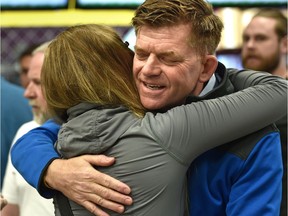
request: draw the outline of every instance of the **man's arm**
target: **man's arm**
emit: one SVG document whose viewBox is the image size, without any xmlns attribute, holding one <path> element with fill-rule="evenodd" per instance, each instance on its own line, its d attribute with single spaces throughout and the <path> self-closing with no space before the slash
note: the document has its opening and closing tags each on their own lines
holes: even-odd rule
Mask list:
<svg viewBox="0 0 288 216">
<path fill-rule="evenodd" d="M 0 210 L 1 210 L 7 205 L 7 201 L 1 194 L 0 199 Z"/>
<path fill-rule="evenodd" d="M 18 216 L 20 215 L 19 208 L 19 201 L 20 203 L 19 194 L 19 187 L 23 187 L 17 182 L 18 177 L 15 174 L 15 170 L 12 165 L 10 156 L 9 154 L 6 169 L 4 177 L 3 182 L 2 192 L 4 196 L 9 202 L 2 211 L 0 215 L 3 216 Z"/>
<path fill-rule="evenodd" d="M 264 83 L 267 83 L 271 81 L 275 80 L 275 78 L 282 80 L 284 80 L 283 78 L 275 76 L 271 76 L 271 74 L 267 72 L 256 71 L 250 70 L 243 70 L 231 69 L 227 69 L 229 79 L 232 83 L 235 88 L 236 91 L 239 91 L 249 87 Z M 270 75 L 268 76 L 262 76 L 264 75 Z"/>
<path fill-rule="evenodd" d="M 105 155 L 85 155 L 65 160 L 56 159 L 52 162 L 46 171 L 45 180 L 46 184 L 50 187 L 60 191 L 66 196 L 84 207 L 88 210 L 96 215 L 105 216 L 109 215 L 96 206 L 98 205 L 107 208 L 119 213 L 124 212 L 124 205 L 132 205 L 132 198 L 124 194 L 130 194 L 131 189 L 125 184 L 105 174 L 99 172 L 91 165 L 100 166 L 108 166 L 114 163 L 114 158 L 103 156 Z"/>
<path fill-rule="evenodd" d="M 261 139 L 250 154 L 236 180 L 232 187 L 226 209 L 226 215 L 229 216 L 264 215 L 279 215 L 280 209 L 281 197 L 282 177 L 283 171 L 281 155 L 281 150 L 279 134 L 274 132 Z"/>
<path fill-rule="evenodd" d="M 51 120 L 49 120 L 42 126 L 34 129 L 29 132 L 16 141 L 11 150 L 11 159 L 14 166 L 25 179 L 28 183 L 38 190 L 42 196 L 49 198 L 53 196 L 53 190 L 43 191 L 39 188 L 41 180 L 40 178 L 42 174 L 43 170 L 45 170 L 47 165 L 48 165 L 55 159 L 60 157 L 54 149 L 53 144 L 55 143 L 60 126 L 55 123 Z"/>
<path fill-rule="evenodd" d="M 50 120 L 40 127 L 32 130 L 18 140 L 13 147 L 11 153 L 13 164 L 21 174 L 32 186 L 36 188 L 41 195 L 47 198 L 53 197 L 55 189 L 60 191 L 68 197 L 86 208 L 95 214 L 100 215 L 108 215 L 96 206 L 99 205 L 120 213 L 124 211 L 124 206 L 121 204 L 127 205 L 132 204 L 132 199 L 124 194 L 129 194 L 131 190 L 128 186 L 121 182 L 97 171 L 93 166 L 108 166 L 113 164 L 116 159 L 100 155 L 88 155 L 66 160 L 59 159 L 59 156 L 53 146 L 57 138 L 57 135 L 60 127 L 54 122 Z"/>
</svg>

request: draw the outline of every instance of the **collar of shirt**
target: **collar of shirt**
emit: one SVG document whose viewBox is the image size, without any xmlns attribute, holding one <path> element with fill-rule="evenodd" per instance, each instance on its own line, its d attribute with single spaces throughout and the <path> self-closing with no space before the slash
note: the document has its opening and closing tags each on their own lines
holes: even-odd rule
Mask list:
<svg viewBox="0 0 288 216">
<path fill-rule="evenodd" d="M 216 83 L 216 78 L 214 73 L 209 80 L 207 84 L 198 96 L 200 97 L 205 95 L 212 90 L 213 90 Z"/>
</svg>

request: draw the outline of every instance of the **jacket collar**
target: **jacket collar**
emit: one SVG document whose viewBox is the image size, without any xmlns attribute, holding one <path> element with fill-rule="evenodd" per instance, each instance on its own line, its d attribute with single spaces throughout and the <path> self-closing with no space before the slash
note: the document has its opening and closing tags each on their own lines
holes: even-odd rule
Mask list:
<svg viewBox="0 0 288 216">
<path fill-rule="evenodd" d="M 235 91 L 233 86 L 229 79 L 228 80 L 228 76 L 226 68 L 221 62 L 218 62 L 218 65 L 215 72 L 214 73 L 216 80 L 215 84 L 211 90 L 204 95 L 202 96 L 196 96 L 192 95 L 187 98 L 186 100 L 186 104 L 193 102 L 210 99 L 223 96 L 234 92 Z"/>
</svg>

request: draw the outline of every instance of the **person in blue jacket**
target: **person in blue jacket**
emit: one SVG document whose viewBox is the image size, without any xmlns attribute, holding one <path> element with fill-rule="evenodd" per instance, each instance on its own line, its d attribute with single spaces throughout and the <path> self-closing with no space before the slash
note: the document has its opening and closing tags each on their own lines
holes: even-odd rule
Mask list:
<svg viewBox="0 0 288 216">
<path fill-rule="evenodd" d="M 11 144 L 16 133 L 19 128 L 22 124 L 31 120 L 32 118 L 32 111 L 27 99 L 24 96 L 24 89 L 17 85 L 8 82 L 5 78 L 1 76 L 1 185 L 2 187 L 3 178 L 5 173 L 8 156 Z"/>
<path fill-rule="evenodd" d="M 42 180 L 44 177 L 47 184 L 46 186 L 49 186 L 62 191 L 64 194 L 73 198 L 73 193 L 81 194 L 80 199 L 74 198 L 75 201 L 84 205 L 90 210 L 96 214 L 106 215 L 101 209 L 97 209 L 94 204 L 101 204 L 105 207 L 117 210 L 119 212 L 124 210 L 116 204 L 115 205 L 111 204 L 113 200 L 123 204 L 123 199 L 127 199 L 127 196 L 122 196 L 119 194 L 113 195 L 111 190 L 103 190 L 103 186 L 107 186 L 109 183 L 112 189 L 117 189 L 118 186 L 121 187 L 120 191 L 121 193 L 123 188 L 128 190 L 129 193 L 129 188 L 125 187 L 118 182 L 114 182 L 109 178 L 106 175 L 102 176 L 103 181 L 100 180 L 100 187 L 94 183 L 96 182 L 101 175 L 94 170 L 94 174 L 89 174 L 87 179 L 86 185 L 89 185 L 84 192 L 71 185 L 73 184 L 67 184 L 66 189 L 64 185 L 72 179 L 78 179 L 82 186 L 84 185 L 85 181 L 83 181 L 83 170 L 77 175 L 70 170 L 74 166 L 70 166 L 70 169 L 65 171 L 66 165 L 69 163 L 78 164 L 81 160 L 83 163 L 83 159 L 89 162 L 93 163 L 91 157 L 82 157 L 76 163 L 75 160 L 66 160 L 68 161 L 54 160 L 54 159 L 59 157 L 52 147 L 52 145 L 57 138 L 57 134 L 59 127 L 51 122 L 38 129 L 30 133 L 23 137 L 23 139 L 18 142 L 13 149 L 12 156 L 14 153 L 15 164 L 19 169 L 27 180 L 36 187 L 38 188 L 39 192 L 48 197 L 51 196 L 52 191 L 45 187 Z M 179 23 L 178 21 L 185 17 L 178 14 L 177 15 L 176 23 L 170 24 L 165 23 L 164 27 L 167 27 L 169 31 L 163 33 L 163 28 L 150 27 L 149 23 L 149 19 L 146 19 L 148 15 L 144 13 L 146 10 L 141 11 L 141 5 L 138 12 L 135 17 L 143 15 L 143 19 L 145 17 L 145 21 L 143 26 L 140 25 L 139 30 L 137 35 L 136 49 L 136 54 L 134 62 L 138 63 L 138 65 L 143 62 L 143 58 L 149 58 L 156 57 L 155 61 L 149 61 L 145 64 L 145 68 L 150 68 L 152 74 L 153 69 L 162 68 L 163 71 L 168 70 L 167 68 L 172 67 L 164 61 L 166 59 L 160 59 L 161 55 L 156 55 L 154 50 L 159 44 L 168 46 L 177 53 L 182 53 L 178 51 L 180 50 L 185 53 L 182 49 L 184 44 L 188 47 L 185 40 L 178 41 L 176 36 L 171 35 L 171 32 L 175 32 Z M 221 63 L 217 63 L 214 71 L 213 71 L 215 75 L 210 78 L 209 82 L 205 82 L 205 89 L 203 85 L 199 92 L 192 93 L 195 95 L 200 95 L 200 99 L 207 99 L 215 97 L 216 93 L 221 94 L 227 94 L 232 92 L 235 90 L 227 77 L 227 72 L 225 67 Z M 167 20 L 166 14 L 171 16 L 171 13 L 166 13 L 171 6 L 173 12 L 176 6 L 176 9 L 178 1 L 170 1 L 171 5 L 167 8 L 167 1 L 158 1 L 154 8 L 150 5 L 152 10 L 159 8 L 159 10 L 164 12 L 161 20 L 161 16 L 157 17 L 162 21 Z M 152 103 L 148 104 L 148 98 L 141 98 L 141 101 L 144 106 L 153 110 L 152 105 L 156 111 L 157 110 L 162 109 L 162 111 L 172 106 L 167 99 L 160 104 Z M 272 176 L 276 183 L 272 186 L 275 193 L 279 192 L 279 184 L 281 189 L 281 184 L 278 180 L 281 182 L 281 174 L 282 170 L 281 164 L 280 167 L 277 164 L 271 168 L 273 168 L 277 174 Z M 277 139 L 277 134 L 272 126 L 264 129 L 265 134 L 272 134 Z M 280 205 L 278 197 L 277 199 L 273 200 L 269 206 L 274 206 L 277 212 L 277 205 Z M 184 5 L 188 3 L 190 9 L 194 1 L 181 1 L 181 8 L 185 8 Z M 58 171 L 63 176 L 55 175 L 55 171 L 58 172 L 53 168 L 58 167 L 57 164 L 62 163 L 63 166 Z M 32 150 L 34 151 L 32 158 L 23 159 L 23 156 Z M 32 168 L 28 168 L 27 164 L 32 164 L 34 160 L 35 161 L 39 161 L 38 166 Z M 83 198 L 86 191 L 90 194 L 96 191 L 101 196 L 91 195 Z M 170 43 L 164 43 L 163 38 L 165 36 L 169 36 Z M 262 199 L 261 193 L 257 194 L 253 193 L 251 195 L 254 197 Z M 158 85 L 151 85 L 150 83 L 149 87 L 154 90 L 159 89 Z M 142 6 L 143 7 L 148 6 L 151 1 L 147 0 Z M 62 182 L 66 182 L 60 186 L 56 183 L 60 178 Z M 202 205 L 203 208 L 206 207 L 206 203 L 198 203 L 193 204 L 196 205 Z M 146 50 L 145 44 L 150 46 L 151 44 L 152 48 Z M 87 174 L 93 172 L 93 169 L 89 169 L 89 172 L 86 168 Z M 187 103 L 195 97 L 192 96 L 188 98 Z M 25 141 L 25 149 L 20 148 Z M 176 41 L 179 46 L 175 46 L 171 47 Z M 197 7 L 196 8 L 201 11 L 203 11 L 193 4 L 193 8 Z M 161 35 L 162 40 L 159 41 L 158 35 Z M 243 202 L 250 200 L 247 196 Z M 170 95 L 171 99 L 175 99 L 174 95 Z M 175 61 L 175 64 L 181 64 L 181 62 Z M 72 178 L 67 178 L 68 172 Z M 55 181 L 50 181 L 52 175 Z M 208 94 L 214 87 L 214 94 L 213 91 L 209 94 Z M 137 71 L 134 66 L 134 73 L 138 72 Z M 139 90 L 141 97 L 141 90 L 137 84 Z M 215 47 L 211 54 L 215 52 L 216 47 Z M 154 75 L 155 80 L 159 75 Z M 142 49 L 137 48 L 140 44 Z M 69 191 L 64 191 L 69 187 Z M 213 30 L 213 35 L 215 35 L 214 28 Z M 188 80 L 184 80 L 183 84 Z M 276 155 L 278 151 L 276 147 Z M 45 174 L 46 169 L 49 165 L 46 173 Z M 257 169 L 261 169 L 261 167 L 257 167 Z M 248 182 L 248 184 L 247 187 L 251 185 Z M 209 12 L 209 17 L 212 12 Z M 157 62 L 157 67 L 154 66 Z M 96 180 L 91 178 L 96 177 Z M 101 194 L 101 191 L 104 191 L 103 194 Z M 162 99 L 159 96 L 158 99 Z M 250 128 L 253 125 L 249 125 Z M 258 175 L 256 179 L 259 179 Z M 214 44 L 217 46 L 218 43 Z M 203 43 L 198 43 L 201 45 Z M 79 166 L 77 168 L 79 171 Z M 71 173 L 73 173 L 73 178 Z M 201 90 L 202 92 L 202 97 L 201 94 Z M 246 142 L 243 144 L 246 145 Z M 106 194 L 106 197 L 103 195 Z"/>
</svg>

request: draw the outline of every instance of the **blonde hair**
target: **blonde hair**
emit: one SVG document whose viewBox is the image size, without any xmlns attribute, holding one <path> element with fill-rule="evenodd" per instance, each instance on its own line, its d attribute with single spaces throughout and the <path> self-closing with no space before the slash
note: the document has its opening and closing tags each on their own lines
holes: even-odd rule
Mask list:
<svg viewBox="0 0 288 216">
<path fill-rule="evenodd" d="M 122 41 L 118 34 L 111 28 L 106 26 L 91 24 L 79 25 L 71 27 L 58 35 L 50 44 L 46 52 L 42 71 L 43 90 L 46 98 L 49 111 L 63 121 L 67 121 L 67 109 L 82 102 L 95 103 L 93 104 L 116 106 L 123 105 L 130 109 L 136 115 L 140 117 L 144 115 L 144 109 L 141 103 L 137 89 L 133 79 L 132 66 L 134 53 Z"/>
<path fill-rule="evenodd" d="M 42 53 L 46 53 L 44 52 L 46 51 L 48 47 L 51 42 L 52 41 L 46 41 L 48 42 L 44 42 L 44 43 L 40 45 L 36 48 L 33 50 L 32 55 L 36 55 L 35 54 L 40 52 Z"/>
<path fill-rule="evenodd" d="M 196 49 L 199 54 L 214 54 L 219 43 L 221 38 L 221 33 L 223 29 L 223 24 L 219 17 L 214 14 L 213 11 L 212 5 L 209 4 L 204 0 L 146 0 L 143 4 L 138 7 L 132 20 L 132 24 L 135 28 L 136 34 L 141 27 L 145 25 L 158 28 L 159 27 L 163 27 L 177 25 L 182 23 L 186 24 L 190 24 L 191 28 L 190 39 L 190 45 Z"/>
</svg>

